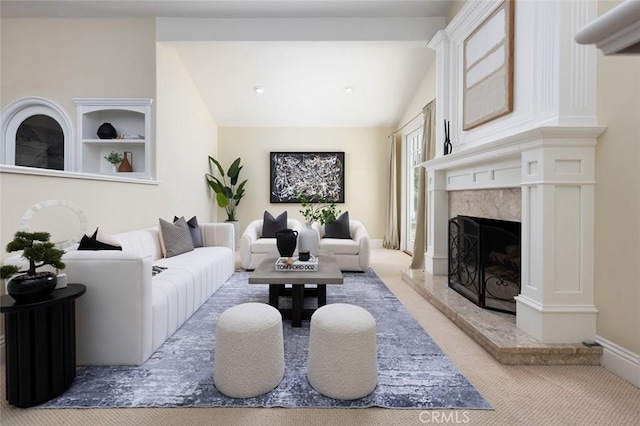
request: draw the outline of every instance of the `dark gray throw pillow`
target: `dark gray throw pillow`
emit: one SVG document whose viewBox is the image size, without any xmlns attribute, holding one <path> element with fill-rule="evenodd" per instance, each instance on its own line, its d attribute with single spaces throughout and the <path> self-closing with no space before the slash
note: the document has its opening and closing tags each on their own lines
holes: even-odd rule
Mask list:
<svg viewBox="0 0 640 426">
<path fill-rule="evenodd" d="M 203 244 L 201 232 L 196 216 L 193 216 L 187 223 L 193 242 L 194 248 L 203 247 Z M 174 224 L 179 218 L 176 216 L 174 216 Z"/>
<path fill-rule="evenodd" d="M 193 241 L 188 226 L 184 217 L 181 217 L 173 224 L 162 219 L 159 219 L 160 233 L 165 249 L 165 258 L 171 257 L 190 251 L 194 251 Z"/>
<path fill-rule="evenodd" d="M 323 238 L 350 239 L 351 239 L 350 231 L 349 226 L 349 216 L 348 211 L 346 211 L 338 217 L 333 223 L 329 224 L 330 223 L 325 224 L 325 233 Z"/>
<path fill-rule="evenodd" d="M 275 218 L 267 211 L 265 211 L 263 217 L 262 238 L 274 238 L 276 237 L 275 233 L 283 229 L 287 229 L 287 211 L 285 211 L 281 214 Z"/>
</svg>

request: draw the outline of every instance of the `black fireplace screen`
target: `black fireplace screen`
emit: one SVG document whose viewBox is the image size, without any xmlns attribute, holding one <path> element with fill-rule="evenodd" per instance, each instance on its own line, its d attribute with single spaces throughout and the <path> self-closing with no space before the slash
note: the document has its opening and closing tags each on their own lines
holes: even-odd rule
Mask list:
<svg viewBox="0 0 640 426">
<path fill-rule="evenodd" d="M 521 257 L 520 253 L 521 241 L 521 224 L 517 222 L 505 221 L 467 216 L 458 216 L 449 220 L 449 286 L 482 308 L 515 314 L 516 310 L 514 297 L 520 293 L 521 285 Z"/>
</svg>

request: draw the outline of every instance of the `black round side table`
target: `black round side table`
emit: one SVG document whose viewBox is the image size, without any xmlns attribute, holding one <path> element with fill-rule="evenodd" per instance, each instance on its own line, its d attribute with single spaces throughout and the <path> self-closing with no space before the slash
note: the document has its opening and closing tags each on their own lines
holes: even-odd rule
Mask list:
<svg viewBox="0 0 640 426">
<path fill-rule="evenodd" d="M 75 321 L 75 299 L 86 293 L 86 286 L 82 284 L 68 284 L 66 288 L 54 290 L 48 299 L 31 303 L 18 303 L 10 295 L 0 296 L 0 313 L 5 313 L 6 365 L 6 397 L 10 405 L 25 408 L 43 403 L 63 393 L 72 383 L 76 374 Z"/>
</svg>

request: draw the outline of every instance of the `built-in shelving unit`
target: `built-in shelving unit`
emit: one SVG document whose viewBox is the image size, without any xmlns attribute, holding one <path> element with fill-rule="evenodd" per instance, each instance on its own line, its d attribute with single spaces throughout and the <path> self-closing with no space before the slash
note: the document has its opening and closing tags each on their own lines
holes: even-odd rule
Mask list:
<svg viewBox="0 0 640 426">
<path fill-rule="evenodd" d="M 141 179 L 152 179 L 151 162 L 151 149 L 152 145 L 151 130 L 151 99 L 141 98 L 79 98 L 73 100 L 77 108 L 77 124 L 78 146 L 77 169 L 84 173 L 99 174 Z M 111 151 L 132 153 L 132 172 L 114 172 L 112 165 L 104 159 Z M 110 123 L 116 130 L 118 137 L 114 139 L 100 139 L 97 134 L 97 129 L 104 123 Z"/>
</svg>

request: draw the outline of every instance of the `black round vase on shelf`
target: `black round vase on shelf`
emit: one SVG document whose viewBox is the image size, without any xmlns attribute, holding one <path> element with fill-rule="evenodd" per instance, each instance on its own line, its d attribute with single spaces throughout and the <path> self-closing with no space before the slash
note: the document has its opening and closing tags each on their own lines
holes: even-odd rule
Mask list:
<svg viewBox="0 0 640 426">
<path fill-rule="evenodd" d="M 276 245 L 279 253 L 281 257 L 292 257 L 296 249 L 298 232 L 294 230 L 290 229 L 283 229 L 275 233 L 276 237 Z"/>
<path fill-rule="evenodd" d="M 12 278 L 7 285 L 7 291 L 10 296 L 14 298 L 17 302 L 22 303 L 36 302 L 48 298 L 55 288 L 57 283 L 57 277 L 55 273 L 51 272 L 43 272 L 35 276 L 21 275 Z"/>
<path fill-rule="evenodd" d="M 117 138 L 117 133 L 115 128 L 110 124 L 111 123 L 105 122 L 98 127 L 97 134 L 100 139 L 113 139 Z"/>
</svg>

